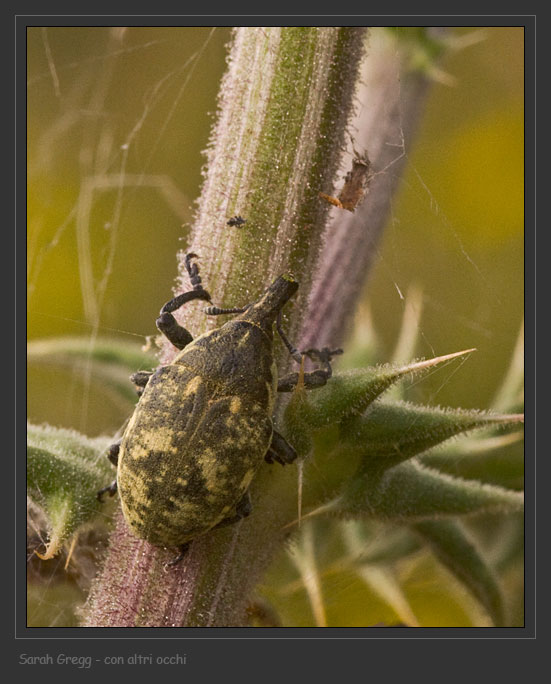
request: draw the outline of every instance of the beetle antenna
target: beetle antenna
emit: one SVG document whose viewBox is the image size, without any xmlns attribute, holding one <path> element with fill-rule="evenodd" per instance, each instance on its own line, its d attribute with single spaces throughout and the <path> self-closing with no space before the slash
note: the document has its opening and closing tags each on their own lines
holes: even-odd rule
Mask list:
<svg viewBox="0 0 551 684">
<path fill-rule="evenodd" d="M 222 308 L 214 306 L 204 308 L 204 312 L 208 315 L 216 316 L 217 315 L 228 314 L 241 313 L 245 312 L 248 307 L 240 308 Z"/>
<path fill-rule="evenodd" d="M 201 299 L 205 301 L 211 301 L 210 295 L 202 286 L 197 263 L 191 263 L 191 258 L 199 258 L 195 253 L 188 253 L 185 258 L 185 267 L 188 273 L 193 289 L 177 296 L 172 299 L 163 306 L 161 310 L 161 315 L 175 311 L 187 302 L 197 299 Z M 166 331 L 168 325 L 171 329 L 175 324 L 175 319 L 165 319 L 162 323 L 161 331 Z"/>
<path fill-rule="evenodd" d="M 277 331 L 292 357 L 297 363 L 301 363 L 302 359 L 302 355 L 290 342 L 283 331 L 281 325 L 281 309 L 278 313 L 276 321 L 276 327 Z"/>
<path fill-rule="evenodd" d="M 198 267 L 196 263 L 191 263 L 191 258 L 200 258 L 194 253 L 188 253 L 185 258 L 185 267 L 188 273 L 192 285 L 194 290 L 203 290 L 203 287 L 201 283 L 201 276 L 200 278 Z"/>
</svg>

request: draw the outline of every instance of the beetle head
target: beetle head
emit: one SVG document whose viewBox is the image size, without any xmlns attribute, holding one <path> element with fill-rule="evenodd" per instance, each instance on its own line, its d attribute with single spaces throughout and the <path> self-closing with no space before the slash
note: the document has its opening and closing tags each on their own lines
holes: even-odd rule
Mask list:
<svg viewBox="0 0 551 684">
<path fill-rule="evenodd" d="M 243 316 L 243 318 L 260 325 L 267 325 L 271 326 L 275 320 L 279 312 L 285 304 L 296 292 L 298 288 L 298 283 L 291 274 L 284 274 L 276 279 L 254 303 L 249 306 Z"/>
</svg>

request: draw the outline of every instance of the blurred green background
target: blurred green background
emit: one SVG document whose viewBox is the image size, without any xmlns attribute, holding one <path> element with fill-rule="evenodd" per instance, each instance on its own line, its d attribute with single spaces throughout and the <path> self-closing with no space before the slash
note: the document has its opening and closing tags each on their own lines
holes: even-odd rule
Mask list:
<svg viewBox="0 0 551 684">
<path fill-rule="evenodd" d="M 421 343 L 417 353 L 427 355 L 474 347 L 478 350 L 442 388 L 442 374 L 422 385 L 427 391 L 419 400 L 430 400 L 445 405 L 487 408 L 516 342 L 523 317 L 524 301 L 524 166 L 524 122 L 523 28 L 480 28 L 480 42 L 448 54 L 440 66 L 453 80 L 451 85 L 434 83 L 418 133 L 411 146 L 405 177 L 384 236 L 380 259 L 366 293 L 373 307 L 375 328 L 388 348 L 396 336 L 403 304 L 392 282 L 405 294 L 412 282 L 422 288 L 424 309 L 420 327 Z M 460 41 L 473 33 L 473 29 L 457 29 L 452 36 Z"/>
<path fill-rule="evenodd" d="M 216 110 L 216 98 L 224 69 L 230 29 L 153 27 L 127 28 L 35 27 L 28 31 L 28 340 L 65 336 L 107 336 L 143 344 L 147 336 L 156 334 L 154 321 L 162 304 L 170 297 L 176 272 L 176 250 L 184 249 L 201 183 L 205 149 Z M 424 403 L 487 409 L 508 367 L 523 317 L 523 28 L 480 28 L 475 41 L 461 49 L 451 49 L 438 67 L 446 74 L 432 85 L 417 135 L 407 148 L 408 162 L 365 294 L 349 347 L 376 342 L 378 360 L 389 360 L 399 332 L 406 294 L 413 284 L 422 290 L 423 306 L 416 356 L 428 356 L 477 347 L 469 359 L 434 373 L 413 387 L 412 398 Z M 31 362 L 28 371 L 28 418 L 33 422 L 74 428 L 88 435 L 114 434 L 128 416 L 128 406 L 96 383 L 89 385 L 79 370 Z M 451 29 L 450 38 L 469 43 L 475 28 Z M 406 572 L 419 583 L 427 573 L 409 565 Z M 274 567 L 281 579 L 287 559 L 281 558 Z M 291 590 L 290 615 L 298 609 Z M 516 587 L 523 581 L 517 572 Z"/>
<path fill-rule="evenodd" d="M 216 97 L 224 67 L 229 28 L 131 28 L 29 27 L 28 31 L 28 339 L 65 335 L 90 335 L 94 321 L 87 284 L 88 310 L 83 303 L 83 253 L 96 286 L 106 289 L 99 313 L 98 333 L 138 341 L 155 332 L 154 321 L 161 304 L 169 297 L 176 273 L 175 251 L 183 247 L 202 180 L 203 153 L 216 110 Z M 424 304 L 417 355 L 449 352 L 475 346 L 478 350 L 456 373 L 436 374 L 417 387 L 419 400 L 466 407 L 487 407 L 513 350 L 523 315 L 523 28 L 480 28 L 482 40 L 460 50 L 450 50 L 440 66 L 454 83 L 433 83 L 418 134 L 408 149 L 408 164 L 365 296 L 369 300 L 382 357 L 389 354 L 399 329 L 404 304 L 397 289 L 405 294 L 413 282 L 422 288 Z M 105 398 L 85 391 L 78 376 L 32 365 L 29 370 L 29 419 L 78 428 L 92 435 L 116 430 L 125 417 Z M 472 33 L 472 27 L 452 30 L 455 39 Z"/>
</svg>

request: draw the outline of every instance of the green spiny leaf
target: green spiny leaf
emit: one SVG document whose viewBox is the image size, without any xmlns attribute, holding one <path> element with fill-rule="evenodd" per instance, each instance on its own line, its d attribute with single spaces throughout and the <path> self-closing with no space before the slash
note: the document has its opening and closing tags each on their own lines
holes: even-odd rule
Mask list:
<svg viewBox="0 0 551 684">
<path fill-rule="evenodd" d="M 27 479 L 28 495 L 33 506 L 40 510 L 47 522 L 50 539 L 43 559 L 49 559 L 56 555 L 64 543 L 83 525 L 91 521 L 101 511 L 101 505 L 96 496 L 96 492 L 113 480 L 114 472 L 105 456 L 105 450 L 110 440 L 106 438 L 89 439 L 72 430 L 53 428 L 49 426 L 34 426 L 29 424 L 27 430 Z"/>
<path fill-rule="evenodd" d="M 370 472 L 359 473 L 357 477 L 348 484 L 341 495 L 329 505 L 325 504 L 325 509 L 356 516 L 364 514 L 384 520 L 410 522 L 460 515 L 465 515 L 489 512 L 509 512 L 523 510 L 523 495 L 517 492 L 471 480 L 464 480 L 440 473 L 426 467 L 415 461 L 411 461 L 399 465 L 386 471 L 382 476 L 375 476 Z"/>
<path fill-rule="evenodd" d="M 505 624 L 502 594 L 496 576 L 479 551 L 474 542 L 470 539 L 461 525 L 455 521 L 445 520 L 427 521 L 417 523 L 411 526 L 431 547 L 437 558 L 454 574 L 466 585 L 487 610 L 496 626 L 501 626 Z"/>
<path fill-rule="evenodd" d="M 324 387 L 309 393 L 301 392 L 300 400 L 290 402 L 286 410 L 286 420 L 303 423 L 308 426 L 317 428 L 337 422 L 354 413 L 361 413 L 378 397 L 392 385 L 405 376 L 412 375 L 425 371 L 444 362 L 468 353 L 473 349 L 403 365 L 386 365 L 354 370 L 335 374 Z"/>
<path fill-rule="evenodd" d="M 341 423 L 341 439 L 364 455 L 363 469 L 375 473 L 380 472 L 423 452 L 458 434 L 479 428 L 516 424 L 523 420 L 523 415 L 501 415 L 457 409 L 445 409 L 415 405 L 407 402 L 378 400 L 371 405 L 364 416 L 352 416 Z"/>
</svg>

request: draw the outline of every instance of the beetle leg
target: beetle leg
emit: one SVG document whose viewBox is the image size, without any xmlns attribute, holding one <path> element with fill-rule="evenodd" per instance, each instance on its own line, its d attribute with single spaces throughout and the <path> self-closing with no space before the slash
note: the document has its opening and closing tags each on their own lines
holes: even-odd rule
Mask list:
<svg viewBox="0 0 551 684">
<path fill-rule="evenodd" d="M 147 384 L 154 372 L 152 371 L 139 371 L 130 376 L 130 380 L 133 384 L 137 386 L 137 393 L 140 397 L 143 393 L 143 389 Z"/>
<path fill-rule="evenodd" d="M 103 495 L 107 492 L 111 498 L 117 491 L 117 482 L 115 479 L 111 484 L 98 491 L 96 495 L 99 502 L 103 502 Z"/>
<path fill-rule="evenodd" d="M 169 567 L 174 566 L 181 562 L 186 555 L 190 545 L 190 542 L 187 542 L 179 546 L 179 555 L 172 560 L 166 563 L 166 566 Z"/>
<path fill-rule="evenodd" d="M 215 529 L 236 523 L 249 516 L 252 510 L 252 505 L 249 491 L 248 489 L 236 505 L 236 515 L 225 518 L 215 525 L 213 529 Z"/>
<path fill-rule="evenodd" d="M 174 317 L 171 313 L 163 312 L 156 321 L 156 325 L 157 327 L 177 349 L 181 350 L 193 340 L 192 336 L 186 329 L 179 325 Z"/>
<path fill-rule="evenodd" d="M 315 373 L 321 370 L 325 373 L 326 380 L 332 376 L 332 372 L 331 361 L 333 356 L 340 355 L 344 352 L 341 348 L 332 350 L 328 347 L 324 347 L 320 350 L 316 349 L 309 349 L 302 352 L 303 355 L 308 357 L 313 361 L 317 361 L 322 365 L 322 369 L 317 369 L 317 371 L 312 371 Z"/>
<path fill-rule="evenodd" d="M 139 371 L 130 376 L 130 381 L 134 384 L 140 387 L 145 387 L 150 378 L 154 371 Z"/>
<path fill-rule="evenodd" d="M 276 321 L 276 328 L 278 333 L 293 359 L 298 363 L 302 363 L 302 357 L 306 356 L 312 360 L 321 363 L 322 368 L 308 373 L 304 373 L 304 383 L 306 388 L 310 389 L 324 385 L 332 374 L 331 361 L 332 357 L 343 353 L 342 349 L 331 350 L 329 347 L 324 347 L 320 350 L 316 349 L 310 349 L 300 352 L 290 343 L 281 326 L 281 311 L 279 311 Z M 298 373 L 293 373 L 281 379 L 278 385 L 278 391 L 290 391 L 296 386 L 298 379 Z"/>
<path fill-rule="evenodd" d="M 314 349 L 310 349 L 301 353 L 312 360 L 320 362 L 323 367 L 303 374 L 305 389 L 312 389 L 323 386 L 332 375 L 331 361 L 332 357 L 343 353 L 342 349 L 331 350 L 327 346 L 320 350 Z M 295 372 L 287 375 L 279 379 L 277 388 L 279 392 L 286 392 L 293 391 L 297 384 L 299 379 L 299 373 Z"/>
<path fill-rule="evenodd" d="M 269 449 L 265 456 L 265 461 L 269 463 L 276 461 L 282 465 L 290 464 L 297 458 L 297 454 L 295 450 L 285 439 L 281 434 L 274 430 L 272 434 L 272 440 Z"/>
<path fill-rule="evenodd" d="M 198 271 L 197 263 L 191 263 L 191 259 L 198 256 L 191 253 L 186 255 L 185 260 L 185 266 L 190 278 L 193 290 L 181 294 L 168 301 L 161 309 L 159 318 L 156 321 L 157 328 L 165 335 L 174 346 L 181 350 L 190 343 L 193 339 L 191 335 L 183 326 L 179 325 L 171 312 L 175 311 L 188 302 L 193 300 L 198 299 L 210 302 L 211 298 L 209 293 L 203 289 Z"/>
<path fill-rule="evenodd" d="M 234 516 L 225 518 L 212 528 L 214 529 L 227 526 L 238 522 L 244 518 L 249 516 L 252 510 L 250 495 L 248 489 L 236 505 L 236 512 Z M 166 564 L 167 567 L 174 566 L 178 564 L 186 555 L 191 542 L 187 542 L 180 546 L 180 553 L 171 561 Z"/>
<path fill-rule="evenodd" d="M 118 458 L 119 454 L 120 446 L 122 440 L 118 440 L 109 447 L 107 451 L 107 457 L 115 467 L 118 465 Z M 117 482 L 115 479 L 113 482 L 96 493 L 98 501 L 103 502 L 103 495 L 107 492 L 111 498 L 117 491 Z"/>
<path fill-rule="evenodd" d="M 118 441 L 112 444 L 108 449 L 107 453 L 107 457 L 110 461 L 115 467 L 118 465 L 118 458 L 120 447 L 122 440 L 118 440 Z"/>
<path fill-rule="evenodd" d="M 252 504 L 249 490 L 247 490 L 239 501 L 236 506 L 236 513 L 240 518 L 244 518 L 249 516 L 252 511 Z"/>
<path fill-rule="evenodd" d="M 313 389 L 324 386 L 328 379 L 326 371 L 322 369 L 318 369 L 303 374 L 304 386 L 307 389 Z M 299 373 L 295 372 L 282 377 L 278 381 L 277 392 L 291 392 L 296 388 L 299 378 Z"/>
</svg>

